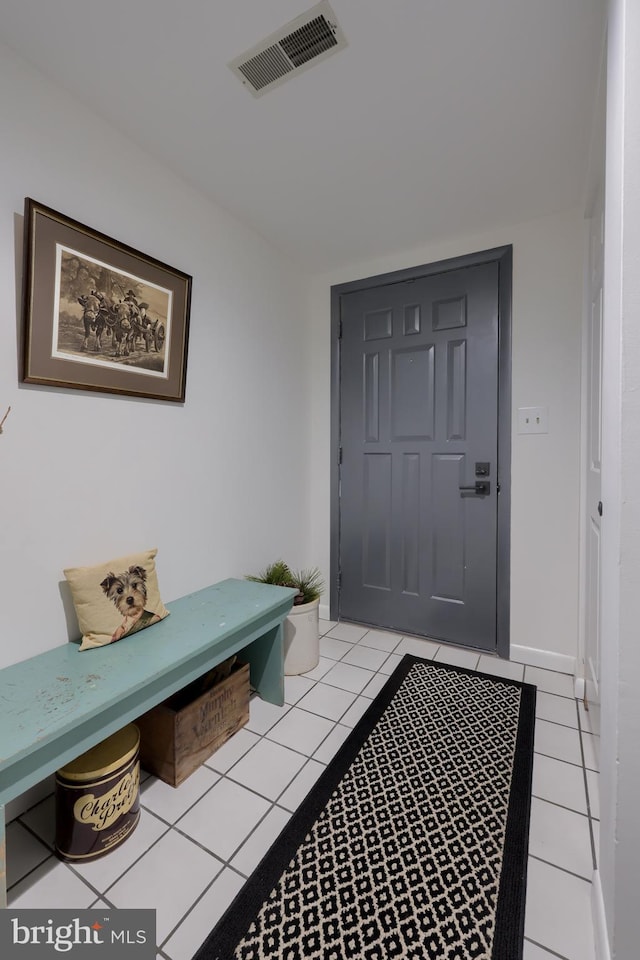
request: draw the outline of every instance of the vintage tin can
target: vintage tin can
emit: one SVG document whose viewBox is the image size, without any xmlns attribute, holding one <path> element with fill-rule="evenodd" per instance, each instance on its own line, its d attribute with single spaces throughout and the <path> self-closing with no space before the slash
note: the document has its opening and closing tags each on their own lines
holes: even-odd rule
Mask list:
<svg viewBox="0 0 640 960">
<path fill-rule="evenodd" d="M 121 844 L 135 830 L 139 817 L 139 784 L 140 776 L 139 753 L 139 730 L 134 724 L 130 724 L 56 772 L 56 852 L 61 859 L 74 862 L 91 860 L 102 856 Z"/>
</svg>

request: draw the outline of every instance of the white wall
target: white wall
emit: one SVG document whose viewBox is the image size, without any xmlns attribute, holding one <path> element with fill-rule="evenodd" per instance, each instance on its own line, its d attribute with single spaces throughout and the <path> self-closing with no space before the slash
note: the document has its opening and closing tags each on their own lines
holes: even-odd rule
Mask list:
<svg viewBox="0 0 640 960">
<path fill-rule="evenodd" d="M 547 665 L 571 666 L 576 655 L 578 630 L 580 381 L 581 343 L 583 220 L 578 212 L 528 222 L 479 236 L 469 236 L 435 247 L 418 248 L 391 257 L 353 265 L 312 280 L 309 308 L 313 357 L 312 415 L 314 424 L 311 463 L 313 515 L 312 548 L 314 559 L 329 573 L 330 358 L 330 285 L 506 244 L 513 244 L 513 315 L 512 388 L 513 394 L 511 568 L 511 643 L 571 658 L 563 661 L 545 658 Z M 549 434 L 518 436 L 515 409 L 531 405 L 544 405 L 549 407 Z"/>
<path fill-rule="evenodd" d="M 0 667 L 64 642 L 68 634 L 59 585 L 65 566 L 100 562 L 136 550 L 157 545 L 159 583 L 165 601 L 218 580 L 253 572 L 281 554 L 297 565 L 309 563 L 307 450 L 299 442 L 308 422 L 307 383 L 300 359 L 308 336 L 303 320 L 305 280 L 300 271 L 251 231 L 211 203 L 8 51 L 0 46 L 0 408 L 13 407 L 0 439 Z M 194 276 L 186 403 L 182 405 L 18 384 L 18 327 L 23 197 L 29 196 Z"/>
<path fill-rule="evenodd" d="M 621 960 L 637 956 L 640 931 L 636 894 L 640 884 L 640 831 L 637 820 L 640 803 L 640 698 L 637 691 L 640 674 L 640 361 L 640 96 L 640 64 L 637 54 L 640 43 L 640 8 L 635 0 L 610 0 L 608 42 L 603 373 L 603 423 L 602 626 L 601 821 L 599 863 L 609 945 L 612 957 Z"/>
</svg>

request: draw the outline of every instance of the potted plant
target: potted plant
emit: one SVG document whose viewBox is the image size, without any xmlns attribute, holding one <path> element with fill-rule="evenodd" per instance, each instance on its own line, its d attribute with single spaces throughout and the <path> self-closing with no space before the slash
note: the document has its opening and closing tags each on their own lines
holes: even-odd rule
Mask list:
<svg viewBox="0 0 640 960">
<path fill-rule="evenodd" d="M 258 575 L 246 577 L 250 580 L 282 586 L 293 587 L 298 590 L 291 612 L 284 622 L 284 673 L 288 676 L 305 673 L 315 668 L 319 661 L 319 603 L 324 587 L 324 582 L 318 567 L 294 571 L 281 559 L 270 564 Z"/>
</svg>

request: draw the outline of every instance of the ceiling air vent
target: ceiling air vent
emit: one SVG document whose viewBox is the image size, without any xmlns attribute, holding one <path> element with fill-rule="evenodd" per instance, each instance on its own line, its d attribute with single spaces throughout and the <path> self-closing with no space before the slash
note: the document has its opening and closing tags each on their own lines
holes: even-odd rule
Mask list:
<svg viewBox="0 0 640 960">
<path fill-rule="evenodd" d="M 231 62 L 229 66 L 247 88 L 257 97 L 272 89 L 292 75 L 296 74 L 332 54 L 344 48 L 348 43 L 327 0 L 323 0 L 305 14 L 295 19 Z"/>
</svg>

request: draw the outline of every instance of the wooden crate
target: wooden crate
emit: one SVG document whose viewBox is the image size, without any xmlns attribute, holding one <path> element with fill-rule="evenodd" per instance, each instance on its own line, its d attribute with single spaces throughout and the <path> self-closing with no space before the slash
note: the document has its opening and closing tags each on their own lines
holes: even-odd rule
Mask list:
<svg viewBox="0 0 640 960">
<path fill-rule="evenodd" d="M 136 720 L 140 733 L 140 760 L 142 767 L 172 786 L 178 786 L 238 730 L 249 721 L 249 664 L 236 664 L 230 675 L 202 694 L 186 703 L 184 690 L 177 694 Z"/>
</svg>

